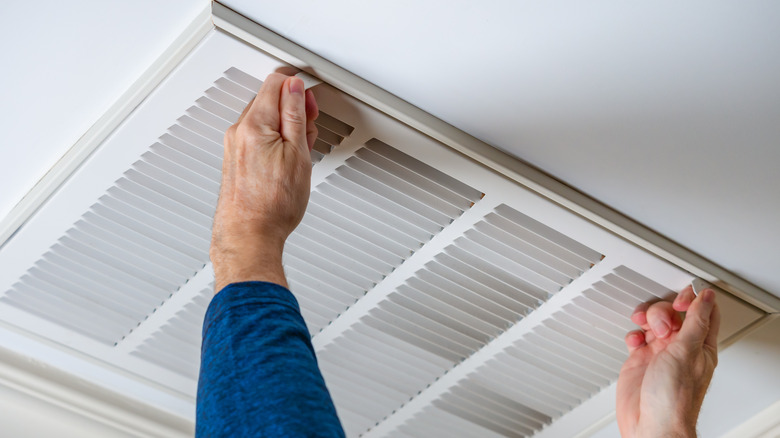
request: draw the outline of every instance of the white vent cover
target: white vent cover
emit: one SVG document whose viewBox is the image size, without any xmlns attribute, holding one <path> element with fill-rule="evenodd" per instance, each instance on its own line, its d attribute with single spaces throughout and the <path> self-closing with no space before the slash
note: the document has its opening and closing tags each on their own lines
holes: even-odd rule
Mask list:
<svg viewBox="0 0 780 438">
<path fill-rule="evenodd" d="M 613 383 L 626 354 L 621 339 L 632 326 L 628 318 L 636 304 L 684 287 L 693 277 L 325 84 L 316 89 L 322 113 L 313 158 L 313 189 L 307 214 L 287 244 L 284 262 L 290 284 L 302 307 L 322 369 L 349 436 L 450 437 L 529 436 L 547 431 Z M 278 62 L 224 34 L 213 31 L 0 251 L 0 314 L 5 332 L 22 333 L 26 342 L 5 341 L 4 347 L 45 360 L 47 351 L 63 351 L 70 359 L 53 365 L 173 416 L 193 419 L 202 318 L 211 296 L 213 277 L 208 260 L 211 221 L 219 187 L 223 134 Z M 734 298 L 723 295 L 724 340 L 762 315 Z M 582 428 L 597 420 L 590 417 L 572 426 Z"/>
<path fill-rule="evenodd" d="M 235 122 L 262 82 L 232 67 L 169 128 L 77 222 L 0 300 L 60 324 L 97 341 L 115 345 L 207 263 L 211 225 L 220 185 L 223 148 L 221 139 L 229 126 Z M 313 162 L 317 162 L 343 140 L 342 136 L 329 130 L 322 122 L 341 132 L 351 132 L 352 128 L 324 113 L 319 126 L 318 149 L 312 151 Z M 291 259 L 299 254 L 294 244 L 287 248 Z"/>
</svg>

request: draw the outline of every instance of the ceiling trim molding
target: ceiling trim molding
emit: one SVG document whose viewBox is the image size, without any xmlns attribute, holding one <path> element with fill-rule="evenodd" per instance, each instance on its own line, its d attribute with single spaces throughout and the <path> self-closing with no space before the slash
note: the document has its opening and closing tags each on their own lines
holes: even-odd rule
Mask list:
<svg viewBox="0 0 780 438">
<path fill-rule="evenodd" d="M 728 432 L 721 437 L 723 438 L 770 438 L 780 435 L 780 399 L 763 410 Z"/>
<path fill-rule="evenodd" d="M 281 60 L 323 80 L 331 85 L 490 168 L 619 236 L 725 290 L 767 313 L 780 313 L 780 299 L 766 291 L 716 264 L 532 166 L 515 158 L 443 121 L 314 53 L 292 42 L 246 17 L 217 2 L 212 2 L 213 21 L 217 28 L 234 36 Z"/>
<path fill-rule="evenodd" d="M 4 386 L 31 396 L 41 401 L 64 409 L 122 432 L 138 436 L 159 436 L 182 437 L 190 436 L 194 430 L 194 424 L 175 415 L 159 411 L 142 403 L 122 396 L 117 393 L 100 387 L 92 383 L 38 361 L 4 348 L 0 348 L 0 386 Z"/>
<path fill-rule="evenodd" d="M 87 131 L 77 141 L 9 212 L 7 216 L 0 218 L 0 249 L 5 244 L 81 165 L 92 153 L 176 67 L 181 61 L 214 27 L 211 17 L 211 6 L 209 3 L 177 38 L 152 64 Z"/>
</svg>

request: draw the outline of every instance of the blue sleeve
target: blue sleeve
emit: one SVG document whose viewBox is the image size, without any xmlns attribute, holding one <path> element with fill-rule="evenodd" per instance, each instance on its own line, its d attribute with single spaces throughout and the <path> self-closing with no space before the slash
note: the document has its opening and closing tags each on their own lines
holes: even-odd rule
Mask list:
<svg viewBox="0 0 780 438">
<path fill-rule="evenodd" d="M 204 322 L 200 373 L 197 395 L 196 437 L 344 437 L 344 433 L 331 398 L 319 369 L 308 331 L 295 298 L 289 290 L 279 285 L 263 282 L 232 283 L 220 291 L 209 305 Z"/>
</svg>

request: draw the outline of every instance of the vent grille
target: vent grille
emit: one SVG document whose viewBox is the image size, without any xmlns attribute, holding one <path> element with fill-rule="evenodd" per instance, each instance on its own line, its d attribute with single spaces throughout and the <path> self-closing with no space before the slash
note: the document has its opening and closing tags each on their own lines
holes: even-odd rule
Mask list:
<svg viewBox="0 0 780 438">
<path fill-rule="evenodd" d="M 5 303 L 50 320 L 104 344 L 115 345 L 141 323 L 207 263 L 212 220 L 218 196 L 223 152 L 222 140 L 225 130 L 235 122 L 263 82 L 235 68 L 230 68 L 152 146 L 130 168 L 1 299 Z M 315 163 L 352 132 L 353 127 L 321 112 L 317 149 L 311 152 Z"/>
<path fill-rule="evenodd" d="M 369 141 L 312 192 L 306 215 L 285 246 L 285 268 L 291 288 L 298 299 L 311 333 L 315 334 L 365 294 L 434 236 L 482 197 L 482 193 L 375 139 Z"/>
<path fill-rule="evenodd" d="M 199 362 L 201 346 L 201 332 L 207 307 L 214 293 L 213 284 L 201 290 L 196 296 L 139 346 L 131 354 L 192 379 L 197 379 L 199 370 Z"/>
<path fill-rule="evenodd" d="M 374 425 L 377 419 L 386 417 L 433 381 L 474 353 L 539 306 L 564 286 L 601 259 L 601 254 L 578 243 L 508 206 L 502 204 L 449 246 L 382 301 L 353 328 L 317 354 L 347 430 L 355 435 Z M 514 240 L 508 241 L 505 235 L 510 232 Z"/>
<path fill-rule="evenodd" d="M 472 434 L 455 432 L 452 436 L 489 436 L 524 437 L 532 435 L 546 425 L 591 397 L 616 380 L 620 369 L 627 356 L 623 341 L 625 333 L 635 328 L 629 318 L 636 306 L 649 300 L 667 296 L 671 291 L 630 269 L 620 266 L 530 330 L 477 370 L 458 382 L 433 401 L 433 405 L 414 417 L 397 431 L 408 436 L 427 436 L 421 432 L 442 425 L 441 419 L 454 420 L 448 424 L 469 425 L 463 428 Z"/>
<path fill-rule="evenodd" d="M 321 111 L 315 123 L 318 129 L 318 135 L 313 146 L 312 153 L 312 162 L 317 163 L 326 155 L 330 153 L 333 147 L 340 145 L 346 137 L 350 135 L 355 128 Z"/>
</svg>

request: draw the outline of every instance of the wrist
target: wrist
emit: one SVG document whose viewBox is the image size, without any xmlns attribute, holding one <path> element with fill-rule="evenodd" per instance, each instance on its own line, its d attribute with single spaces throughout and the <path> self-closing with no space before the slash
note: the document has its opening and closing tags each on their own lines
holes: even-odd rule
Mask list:
<svg viewBox="0 0 780 438">
<path fill-rule="evenodd" d="M 214 272 L 216 293 L 229 284 L 247 281 L 267 281 L 288 287 L 282 265 L 282 257 L 284 245 L 284 240 L 260 239 L 251 239 L 245 238 L 241 244 L 225 245 L 226 242 L 212 243 L 210 254 Z"/>
<path fill-rule="evenodd" d="M 644 429 L 640 427 L 640 430 L 636 437 L 645 438 L 696 438 L 697 436 L 695 425 L 693 426 L 681 423 L 674 425 L 657 425 L 657 427 Z"/>
</svg>

